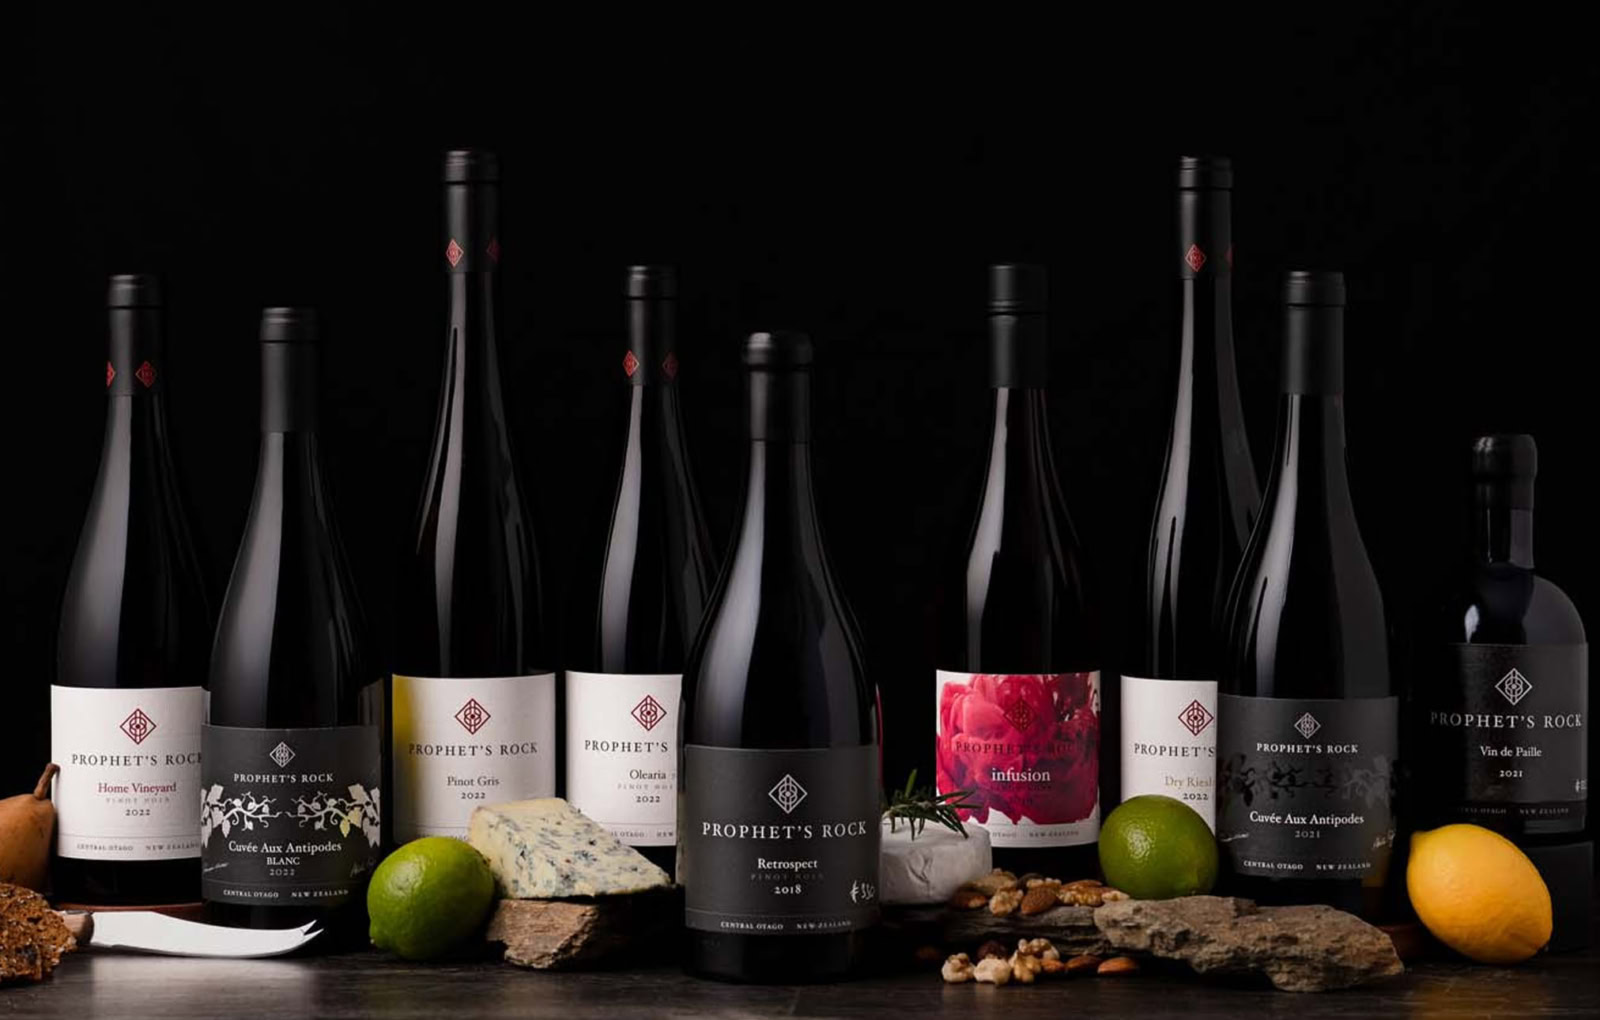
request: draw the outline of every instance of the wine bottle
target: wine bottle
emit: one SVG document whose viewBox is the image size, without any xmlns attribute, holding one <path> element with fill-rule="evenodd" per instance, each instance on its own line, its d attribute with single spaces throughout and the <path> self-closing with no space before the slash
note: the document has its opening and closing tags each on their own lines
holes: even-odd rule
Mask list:
<svg viewBox="0 0 1600 1020">
<path fill-rule="evenodd" d="M 211 617 L 199 563 L 190 537 L 169 445 L 160 286 L 152 275 L 112 276 L 109 289 L 110 351 L 106 367 L 107 415 L 99 470 L 67 586 L 60 622 L 56 680 L 51 690 L 52 757 L 61 767 L 54 794 L 57 815 L 54 887 L 58 899 L 77 903 L 134 905 L 193 901 L 200 893 L 198 818 L 201 729 Z"/>
<path fill-rule="evenodd" d="M 316 919 L 345 933 L 363 933 L 365 883 L 380 854 L 380 728 L 370 712 L 370 670 L 358 600 L 337 530 L 318 437 L 318 351 L 315 318 L 308 309 L 267 308 L 261 322 L 261 440 L 254 496 L 222 609 L 210 665 L 208 720 L 203 733 L 202 892 L 213 921 L 238 926 L 284 928 Z"/>
<path fill-rule="evenodd" d="M 1471 451 L 1472 498 L 1471 543 L 1441 602 L 1424 668 L 1419 670 L 1408 708 L 1410 745 L 1426 751 L 1415 756 L 1416 817 L 1419 828 L 1462 822 L 1494 828 L 1523 847 L 1543 873 L 1556 907 L 1552 949 L 1577 948 L 1587 942 L 1593 882 L 1592 850 L 1585 837 L 1588 778 L 1588 661 L 1585 629 L 1573 603 L 1561 589 L 1535 572 L 1533 549 L 1534 487 L 1539 455 L 1532 435 L 1489 435 L 1476 438 Z"/>
<path fill-rule="evenodd" d="M 1121 767 L 1123 799 L 1156 793 L 1182 800 L 1214 826 L 1216 677 L 1221 611 L 1260 505 L 1260 493 L 1245 430 L 1235 367 L 1232 317 L 1231 166 L 1229 160 L 1184 158 L 1178 170 L 1178 242 L 1175 252 L 1180 282 L 1181 318 L 1176 391 L 1164 466 L 1149 542 L 1143 605 L 1129 674 L 1121 677 Z"/>
<path fill-rule="evenodd" d="M 1219 793 L 1216 826 L 1228 883 L 1237 894 L 1266 902 L 1316 902 L 1372 916 L 1378 912 L 1396 828 L 1392 798 L 1398 748 L 1398 704 L 1391 688 L 1383 600 L 1356 522 L 1347 473 L 1343 391 L 1344 280 L 1340 273 L 1291 272 L 1287 277 L 1283 380 L 1273 458 L 1261 512 L 1230 592 L 1227 611 L 1228 656 L 1220 679 L 1217 744 Z"/>
<path fill-rule="evenodd" d="M 684 669 L 681 732 L 678 881 L 686 888 L 687 968 L 704 976 L 747 981 L 821 980 L 848 976 L 862 966 L 866 931 L 878 922 L 880 785 L 876 710 L 852 616 L 829 564 L 814 497 L 810 434 L 811 343 L 801 333 L 756 333 L 747 340 L 749 439 L 740 516 L 703 625 Z"/>
<path fill-rule="evenodd" d="M 961 818 L 987 828 L 998 866 L 1053 875 L 1096 874 L 1095 846 L 1099 829 L 1099 745 L 1100 687 L 1098 627 L 1086 594 L 1078 543 L 1057 478 L 1046 413 L 1047 352 L 1045 272 L 1036 266 L 996 265 L 990 268 L 989 355 L 992 416 L 984 484 L 969 540 L 942 587 L 937 672 L 937 785 L 939 792 L 969 791 Z"/>
<path fill-rule="evenodd" d="M 633 266 L 628 273 L 628 346 L 619 366 L 628 383 L 629 403 L 620 472 L 600 564 L 598 600 L 573 651 L 566 677 L 565 751 L 567 800 L 667 870 L 672 870 L 676 842 L 677 718 L 684 660 L 704 610 L 711 583 L 706 532 L 690 472 L 676 381 L 679 368 L 674 332 L 675 277 L 670 267 Z"/>
<path fill-rule="evenodd" d="M 537 546 L 513 449 L 500 379 L 496 327 L 500 249 L 496 229 L 498 162 L 486 151 L 460 150 L 447 153 L 444 164 L 446 235 L 443 253 L 449 298 L 445 367 L 432 450 L 412 547 L 402 570 L 397 599 L 392 744 L 395 792 L 395 839 L 401 843 L 426 834 L 465 837 L 470 814 L 478 804 L 555 795 L 556 658 L 546 636 Z"/>
</svg>

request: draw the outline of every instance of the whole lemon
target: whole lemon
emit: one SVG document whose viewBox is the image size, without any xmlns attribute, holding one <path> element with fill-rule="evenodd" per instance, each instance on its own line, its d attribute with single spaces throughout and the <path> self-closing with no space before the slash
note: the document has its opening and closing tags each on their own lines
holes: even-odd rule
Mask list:
<svg viewBox="0 0 1600 1020">
<path fill-rule="evenodd" d="M 1210 892 L 1218 875 L 1218 852 L 1214 835 L 1204 819 L 1190 807 L 1177 799 L 1160 795 L 1140 795 L 1123 802 L 1104 820 L 1099 839 L 1099 860 L 1108 884 L 1138 899 L 1164 899 Z"/>
<path fill-rule="evenodd" d="M 494 879 L 488 864 L 478 851 L 459 839 L 433 836 L 411 841 L 390 854 L 373 873 L 367 895 L 370 939 L 375 946 L 410 960 L 425 960 L 439 956 L 480 928 L 494 900 Z"/>
<path fill-rule="evenodd" d="M 1476 962 L 1510 965 L 1530 958 L 1548 943 L 1552 929 L 1552 906 L 1550 894 L 1536 867 L 1520 849 L 1503 836 L 1474 824 L 1455 824 L 1413 834 L 1405 881 L 1412 906 L 1427 929 L 1444 944 Z"/>
</svg>

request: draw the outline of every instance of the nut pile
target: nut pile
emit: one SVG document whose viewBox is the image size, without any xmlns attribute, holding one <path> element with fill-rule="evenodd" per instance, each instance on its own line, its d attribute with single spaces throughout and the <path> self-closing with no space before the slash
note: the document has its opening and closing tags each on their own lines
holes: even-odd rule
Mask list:
<svg viewBox="0 0 1600 1020">
<path fill-rule="evenodd" d="M 1040 976 L 1097 974 L 1104 977 L 1134 974 L 1139 968 L 1137 961 L 1127 955 L 1105 959 L 1092 955 L 1079 955 L 1063 961 L 1054 945 L 1047 938 L 1019 939 L 1016 949 L 1008 955 L 1004 945 L 992 940 L 978 950 L 976 963 L 966 952 L 948 956 L 941 969 L 941 976 L 946 983 L 976 982 L 1003 985 L 1013 982 L 1032 985 Z"/>
<path fill-rule="evenodd" d="M 949 905 L 955 909 L 972 910 L 986 906 L 995 916 L 1006 916 L 1015 913 L 1025 916 L 1034 916 L 1063 905 L 1098 907 L 1106 902 L 1129 899 L 1127 894 L 1091 879 L 1068 882 L 1035 874 L 1019 876 L 1002 869 L 995 869 L 991 873 L 959 887 L 952 897 Z"/>
</svg>

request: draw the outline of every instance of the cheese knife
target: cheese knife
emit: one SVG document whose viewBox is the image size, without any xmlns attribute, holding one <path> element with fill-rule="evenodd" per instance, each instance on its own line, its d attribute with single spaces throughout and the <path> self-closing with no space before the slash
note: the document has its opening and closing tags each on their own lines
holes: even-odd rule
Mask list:
<svg viewBox="0 0 1600 1020">
<path fill-rule="evenodd" d="M 150 911 L 112 911 L 96 913 L 69 909 L 58 913 L 81 947 L 182 956 L 248 959 L 285 955 L 313 941 L 321 932 L 314 921 L 298 928 L 278 929 L 235 928 L 189 921 Z"/>
</svg>

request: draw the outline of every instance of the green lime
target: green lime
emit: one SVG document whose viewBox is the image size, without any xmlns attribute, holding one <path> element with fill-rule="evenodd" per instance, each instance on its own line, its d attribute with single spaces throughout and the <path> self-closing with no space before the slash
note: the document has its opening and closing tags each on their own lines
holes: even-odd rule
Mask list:
<svg viewBox="0 0 1600 1020">
<path fill-rule="evenodd" d="M 387 857 L 373 873 L 366 896 L 372 944 L 411 961 L 436 958 L 479 929 L 491 907 L 495 890 L 493 875 L 485 859 L 473 847 L 455 838 L 424 837 L 405 844 Z"/>
<path fill-rule="evenodd" d="M 1214 835 L 1202 817 L 1182 801 L 1159 795 L 1141 795 L 1125 801 L 1106 818 L 1099 837 L 1099 860 L 1108 884 L 1138 899 L 1164 899 L 1210 892 L 1218 875 L 1218 852 Z"/>
</svg>

